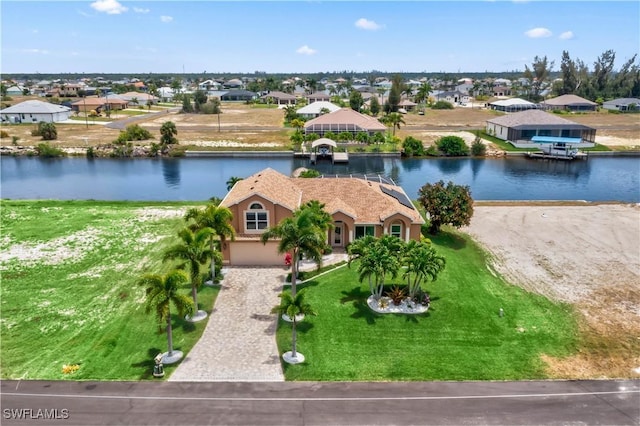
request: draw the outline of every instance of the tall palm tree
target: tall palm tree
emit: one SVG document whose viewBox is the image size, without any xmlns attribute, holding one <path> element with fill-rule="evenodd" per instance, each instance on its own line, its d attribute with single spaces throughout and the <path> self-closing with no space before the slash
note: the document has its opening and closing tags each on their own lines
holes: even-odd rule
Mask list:
<svg viewBox="0 0 640 426">
<path fill-rule="evenodd" d="M 425 103 L 427 100 L 432 89 L 431 85 L 427 82 L 423 82 L 421 86 L 419 87 L 415 97 L 415 101 L 418 103 Z"/>
<path fill-rule="evenodd" d="M 444 257 L 437 255 L 431 244 L 425 241 L 419 241 L 411 240 L 406 246 L 404 251 L 403 262 L 407 267 L 403 275 L 404 278 L 407 278 L 409 294 L 412 298 L 421 286 L 422 282 L 427 280 L 435 281 L 439 273 L 445 268 L 446 261 Z"/>
<path fill-rule="evenodd" d="M 403 118 L 402 114 L 401 114 L 397 112 L 392 112 L 388 114 L 382 119 L 384 120 L 384 124 L 392 128 L 393 129 L 393 133 L 394 137 L 395 135 L 396 128 L 400 130 L 401 124 L 406 124 Z"/>
<path fill-rule="evenodd" d="M 181 352 L 174 353 L 173 346 L 171 312 L 172 303 L 180 316 L 188 315 L 192 314 L 194 306 L 192 301 L 184 295 L 179 293 L 179 289 L 183 286 L 188 283 L 188 278 L 183 271 L 173 270 L 164 276 L 157 274 L 147 274 L 138 280 L 137 284 L 146 287 L 146 312 L 155 311 L 159 324 L 166 322 L 166 326 L 168 349 L 167 356 L 163 359 L 163 363 L 169 363 L 174 362 L 181 358 Z"/>
<path fill-rule="evenodd" d="M 168 248 L 164 254 L 164 260 L 169 260 L 178 259 L 184 261 L 179 267 L 183 268 L 188 265 L 190 273 L 192 297 L 196 313 L 192 318 L 193 321 L 198 321 L 206 318 L 206 312 L 198 309 L 197 292 L 202 282 L 200 270 L 201 265 L 207 262 L 212 255 L 211 251 L 206 244 L 213 232 L 211 228 L 203 228 L 194 233 L 188 228 L 183 228 L 178 234 L 182 242 Z"/>
<path fill-rule="evenodd" d="M 236 176 L 231 176 L 226 182 L 227 191 L 230 191 L 237 182 L 242 180 L 244 179 Z"/>
<path fill-rule="evenodd" d="M 279 239 L 278 246 L 278 251 L 280 254 L 291 253 L 292 259 L 292 271 L 291 276 L 292 294 L 295 298 L 296 292 L 297 269 L 300 255 L 304 254 L 318 263 L 322 260 L 322 252 L 326 245 L 326 232 L 321 229 L 317 224 L 315 220 L 316 216 L 312 210 L 308 209 L 301 209 L 294 212 L 293 217 L 288 217 L 282 220 L 275 226 L 268 228 L 261 236 L 261 240 L 264 244 L 271 239 Z"/>
<path fill-rule="evenodd" d="M 208 204 L 204 209 L 193 208 L 188 210 L 185 216 L 187 222 L 193 219 L 193 223 L 189 227 L 194 231 L 207 228 L 213 231 L 209 238 L 209 249 L 211 253 L 211 263 L 210 267 L 211 271 L 212 283 L 215 279 L 215 264 L 216 256 L 220 256 L 216 251 L 214 236 L 217 236 L 220 241 L 220 249 L 225 243 L 227 238 L 235 241 L 235 231 L 231 223 L 233 218 L 233 213 L 227 207 L 221 206 L 217 203 Z M 240 177 L 235 179 L 243 180 Z M 226 185 L 229 185 L 229 180 Z"/>
<path fill-rule="evenodd" d="M 296 328 L 297 322 L 296 317 L 300 315 L 318 315 L 304 299 L 305 291 L 302 290 L 294 295 L 292 293 L 284 292 L 279 295 L 281 299 L 281 304 L 272 309 L 271 313 L 285 314 L 292 319 L 292 341 L 291 360 L 294 362 L 300 362 L 297 351 L 297 339 Z"/>
</svg>

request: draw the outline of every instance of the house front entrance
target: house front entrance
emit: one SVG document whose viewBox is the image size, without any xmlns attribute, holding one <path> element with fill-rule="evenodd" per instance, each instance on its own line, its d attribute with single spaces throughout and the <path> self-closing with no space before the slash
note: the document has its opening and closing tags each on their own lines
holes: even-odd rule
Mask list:
<svg viewBox="0 0 640 426">
<path fill-rule="evenodd" d="M 336 222 L 332 231 L 332 235 L 331 246 L 336 247 L 343 247 L 344 245 L 344 240 L 343 236 L 344 226 L 341 222 Z"/>
</svg>

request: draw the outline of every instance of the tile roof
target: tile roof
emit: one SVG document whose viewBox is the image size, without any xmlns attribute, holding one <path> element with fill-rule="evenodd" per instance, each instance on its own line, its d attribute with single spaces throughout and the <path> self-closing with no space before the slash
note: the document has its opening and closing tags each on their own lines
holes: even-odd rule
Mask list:
<svg viewBox="0 0 640 426">
<path fill-rule="evenodd" d="M 275 99 L 292 100 L 296 100 L 296 96 L 286 93 L 278 91 L 272 91 L 265 95 L 261 96 L 261 99 L 265 99 L 271 97 Z"/>
<path fill-rule="evenodd" d="M 367 115 L 362 114 L 349 108 L 341 108 L 341 109 L 331 113 L 320 116 L 309 121 L 305 124 L 305 128 L 311 127 L 315 125 L 328 125 L 351 124 L 355 125 L 365 130 L 380 131 L 386 130 L 386 127 L 375 118 Z"/>
<path fill-rule="evenodd" d="M 268 168 L 238 182 L 227 195 L 221 204 L 228 207 L 238 203 L 253 195 L 259 195 L 273 202 L 292 210 L 311 200 L 317 200 L 325 205 L 325 209 L 331 214 L 342 212 L 354 218 L 356 223 L 369 224 L 377 224 L 393 214 L 399 213 L 409 218 L 415 223 L 423 223 L 423 219 L 417 211 L 403 205 L 395 198 L 386 194 L 381 190 L 383 186 L 406 195 L 400 186 L 387 185 L 356 178 L 290 178 L 272 169 Z"/>
<path fill-rule="evenodd" d="M 545 104 L 557 106 L 574 105 L 593 105 L 593 106 L 597 105 L 596 103 L 583 98 L 576 95 L 570 94 L 566 94 L 550 99 L 543 102 Z"/>
<path fill-rule="evenodd" d="M 539 125 L 560 125 L 585 128 L 589 128 L 588 126 L 584 126 L 550 113 L 535 109 L 531 109 L 524 111 L 518 112 L 507 115 L 494 118 L 486 121 L 489 123 L 497 124 L 502 126 L 511 127 Z"/>
</svg>

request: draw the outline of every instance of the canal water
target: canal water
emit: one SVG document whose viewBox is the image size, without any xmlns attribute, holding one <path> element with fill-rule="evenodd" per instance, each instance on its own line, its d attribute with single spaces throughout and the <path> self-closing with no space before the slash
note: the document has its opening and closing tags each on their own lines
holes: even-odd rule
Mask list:
<svg viewBox="0 0 640 426">
<path fill-rule="evenodd" d="M 85 199 L 108 200 L 205 200 L 213 196 L 223 197 L 226 193 L 226 181 L 232 176 L 245 177 L 269 167 L 288 175 L 300 167 L 310 167 L 307 159 L 256 157 L 230 158 L 122 159 L 94 159 L 78 158 L 44 159 L 36 157 L 3 157 L 1 161 L 0 197 L 11 199 Z M 351 157 L 348 164 L 333 164 L 321 161 L 314 168 L 325 174 L 360 174 L 379 175 L 391 179 L 403 187 L 411 198 L 416 198 L 421 185 L 442 180 L 470 186 L 473 199 L 479 200 L 574 200 L 640 202 L 640 157 L 592 157 L 588 160 L 560 161 L 537 160 L 520 157 L 489 159 L 405 159 L 377 156 Z"/>
</svg>

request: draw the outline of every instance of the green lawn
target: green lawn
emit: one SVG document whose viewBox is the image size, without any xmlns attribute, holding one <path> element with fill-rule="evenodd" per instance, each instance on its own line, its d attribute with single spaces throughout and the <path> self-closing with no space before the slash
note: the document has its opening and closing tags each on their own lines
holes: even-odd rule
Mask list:
<svg viewBox="0 0 640 426">
<path fill-rule="evenodd" d="M 432 239 L 439 253 L 447 258 L 447 267 L 436 282 L 427 285 L 432 301 L 429 311 L 423 315 L 375 314 L 367 307 L 368 285 L 357 281 L 356 265 L 339 269 L 299 287 L 307 289 L 307 300 L 319 315 L 306 318 L 298 327 L 298 350 L 306 356 L 305 363 L 298 365 L 284 364 L 286 380 L 492 380 L 545 378 L 545 366 L 540 359 L 541 354 L 563 356 L 575 351 L 577 327 L 572 308 L 529 293 L 507 283 L 487 269 L 485 255 L 469 238 L 453 232 L 447 232 Z M 291 325 L 280 321 L 277 334 L 278 344 L 281 352 L 291 349 Z M 504 318 L 499 316 L 499 308 L 504 308 Z"/>
<path fill-rule="evenodd" d="M 0 329 L 2 339 L 1 378 L 10 379 L 137 380 L 151 378 L 154 356 L 166 350 L 166 333 L 159 334 L 155 317 L 144 313 L 144 289 L 134 284 L 143 273 L 165 273 L 169 268 L 161 262 L 162 249 L 176 241 L 175 232 L 183 225 L 180 217 L 163 217 L 158 213 L 187 203 L 139 203 L 83 201 L 17 201 L 1 200 L 0 270 L 2 279 Z M 174 348 L 186 352 L 197 342 L 206 324 L 205 320 L 194 325 L 176 317 L 174 323 Z M 200 307 L 211 312 L 218 288 L 202 287 L 199 298 Z M 80 364 L 77 372 L 67 375 L 62 374 L 63 364 Z M 176 366 L 167 366 L 166 370 L 169 374 Z"/>
</svg>

